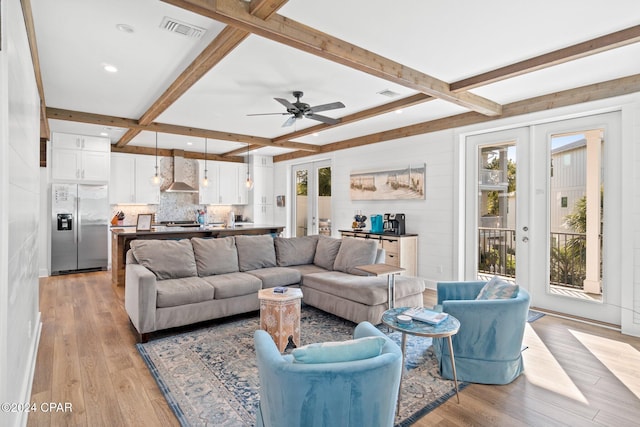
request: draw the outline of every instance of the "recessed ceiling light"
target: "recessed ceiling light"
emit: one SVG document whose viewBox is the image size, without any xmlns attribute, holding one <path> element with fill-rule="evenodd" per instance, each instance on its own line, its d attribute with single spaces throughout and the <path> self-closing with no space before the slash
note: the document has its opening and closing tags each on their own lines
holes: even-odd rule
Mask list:
<svg viewBox="0 0 640 427">
<path fill-rule="evenodd" d="M 103 69 L 108 72 L 112 73 L 116 73 L 118 71 L 117 67 L 116 67 L 113 65 L 105 63 L 104 65 L 103 63 Z"/>
<path fill-rule="evenodd" d="M 395 110 L 395 113 L 398 114 L 402 114 L 403 112 L 403 110 L 402 109 L 399 109 Z"/>
<path fill-rule="evenodd" d="M 186 143 L 186 145 L 191 146 L 193 145 L 193 142 L 190 142 L 190 141 Z"/>
<path fill-rule="evenodd" d="M 135 31 L 133 27 L 127 24 L 117 24 L 116 27 L 118 30 L 127 33 L 132 33 Z"/>
<path fill-rule="evenodd" d="M 316 132 L 312 134 L 312 136 L 317 137 L 319 136 L 319 133 Z"/>
<path fill-rule="evenodd" d="M 109 135 L 108 133 L 103 131 L 104 132 L 100 132 L 101 137 L 102 136 L 106 136 L 105 137 Z"/>
</svg>

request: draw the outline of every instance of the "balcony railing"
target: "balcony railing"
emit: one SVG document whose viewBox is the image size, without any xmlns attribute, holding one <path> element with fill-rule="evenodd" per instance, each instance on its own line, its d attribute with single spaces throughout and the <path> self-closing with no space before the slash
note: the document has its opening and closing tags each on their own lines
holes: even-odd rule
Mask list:
<svg viewBox="0 0 640 427">
<path fill-rule="evenodd" d="M 576 289 L 583 289 L 583 283 L 586 276 L 586 235 L 582 233 L 555 233 L 550 234 L 550 284 Z M 486 274 L 496 274 L 507 277 L 515 277 L 516 267 L 515 229 L 479 227 L 479 249 L 478 272 Z"/>
</svg>

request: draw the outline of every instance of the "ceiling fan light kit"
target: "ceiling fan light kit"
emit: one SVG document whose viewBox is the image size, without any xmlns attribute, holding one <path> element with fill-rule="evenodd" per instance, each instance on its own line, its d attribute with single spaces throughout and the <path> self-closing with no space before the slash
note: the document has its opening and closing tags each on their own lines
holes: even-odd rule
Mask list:
<svg viewBox="0 0 640 427">
<path fill-rule="evenodd" d="M 248 116 L 273 115 L 291 115 L 283 124 L 282 127 L 287 127 L 293 125 L 297 119 L 307 118 L 319 121 L 324 123 L 333 125 L 339 123 L 340 119 L 336 119 L 322 115 L 316 113 L 345 107 L 343 103 L 339 101 L 315 106 L 312 106 L 299 100 L 305 94 L 301 91 L 293 91 L 292 94 L 296 99 L 294 103 L 282 98 L 273 98 L 287 109 L 285 113 L 268 113 L 248 114 Z"/>
</svg>

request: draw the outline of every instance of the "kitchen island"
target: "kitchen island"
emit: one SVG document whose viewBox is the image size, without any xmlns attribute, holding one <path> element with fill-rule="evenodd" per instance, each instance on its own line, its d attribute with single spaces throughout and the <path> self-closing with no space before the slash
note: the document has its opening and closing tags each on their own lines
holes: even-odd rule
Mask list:
<svg viewBox="0 0 640 427">
<path fill-rule="evenodd" d="M 284 228 L 283 226 L 274 226 L 245 225 L 232 228 L 213 226 L 208 226 L 200 228 L 186 227 L 174 227 L 158 226 L 154 227 L 149 231 L 139 231 L 134 227 L 113 227 L 111 230 L 112 236 L 111 240 L 112 244 L 112 285 L 116 287 L 125 285 L 125 274 L 126 254 L 130 247 L 130 241 L 137 239 L 179 239 L 196 237 L 205 238 L 213 238 L 230 236 L 235 235 L 258 235 L 265 234 L 280 235 Z"/>
</svg>

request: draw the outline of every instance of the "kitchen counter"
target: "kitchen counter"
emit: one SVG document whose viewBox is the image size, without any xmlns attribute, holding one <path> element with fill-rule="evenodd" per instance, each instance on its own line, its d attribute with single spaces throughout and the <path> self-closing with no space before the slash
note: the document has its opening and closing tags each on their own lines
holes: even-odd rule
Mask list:
<svg viewBox="0 0 640 427">
<path fill-rule="evenodd" d="M 112 286 L 124 286 L 125 278 L 125 273 L 126 253 L 130 248 L 130 241 L 137 239 L 169 239 L 199 237 L 206 238 L 224 237 L 234 235 L 251 235 L 270 234 L 279 235 L 283 230 L 284 226 L 268 225 L 247 225 L 249 224 L 231 228 L 210 225 L 202 227 L 177 227 L 155 226 L 149 231 L 137 231 L 135 227 L 119 227 L 115 226 L 111 228 L 112 238 Z"/>
</svg>

